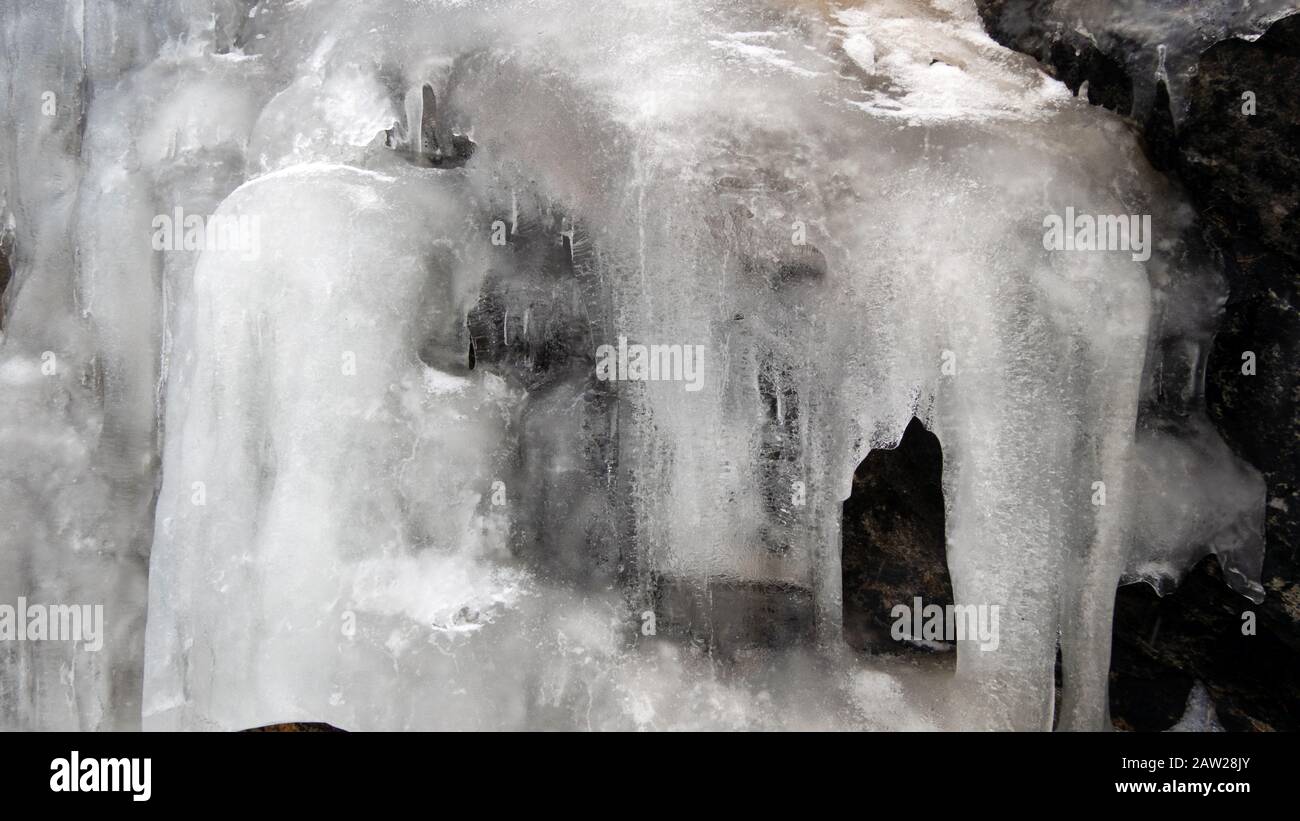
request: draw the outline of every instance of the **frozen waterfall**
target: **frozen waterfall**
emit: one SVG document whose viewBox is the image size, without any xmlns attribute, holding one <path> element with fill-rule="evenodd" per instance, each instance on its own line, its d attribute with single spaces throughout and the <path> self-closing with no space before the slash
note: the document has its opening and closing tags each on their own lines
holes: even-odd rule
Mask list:
<svg viewBox="0 0 1300 821">
<path fill-rule="evenodd" d="M 964 0 L 771 1 L 615 0 L 595 11 L 575 0 L 201 0 L 107 3 L 4 1 L 0 18 L 0 223 L 9 239 L 0 369 L 0 600 L 104 605 L 104 647 L 94 654 L 71 642 L 0 642 L 0 727 L 31 729 L 236 729 L 283 721 L 323 721 L 349 729 L 641 728 L 1088 729 L 1108 728 L 1107 683 L 1115 586 L 1139 578 L 1167 590 L 1203 554 L 1216 553 L 1234 590 L 1260 600 L 1264 481 L 1220 440 L 1203 409 L 1203 365 L 1227 289 L 1180 193 L 1146 163 L 1132 128 L 992 41 Z M 842 643 L 841 507 L 869 450 L 896 446 L 914 415 L 942 442 L 947 557 L 955 605 L 998 609 L 996 648 L 969 635 L 957 642 L 955 670 L 850 652 Z M 791 627 L 780 638 L 716 654 L 708 637 L 736 620 L 779 609 Z M 1065 696 L 1053 705 L 1059 645 Z"/>
</svg>

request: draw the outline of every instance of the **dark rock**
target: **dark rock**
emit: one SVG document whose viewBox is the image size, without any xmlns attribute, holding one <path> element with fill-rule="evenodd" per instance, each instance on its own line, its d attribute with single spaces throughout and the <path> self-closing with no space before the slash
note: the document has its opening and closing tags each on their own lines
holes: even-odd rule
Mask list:
<svg viewBox="0 0 1300 821">
<path fill-rule="evenodd" d="M 1252 237 L 1259 245 L 1290 258 L 1293 264 L 1300 261 L 1300 101 L 1294 91 L 1300 72 L 1300 14 L 1279 20 L 1256 42 L 1234 39 L 1215 45 L 1201 56 L 1198 72 L 1189 89 L 1189 112 L 1178 136 L 1182 155 L 1178 175 L 1197 202 L 1211 235 L 1227 241 Z M 1255 94 L 1255 115 L 1243 114 L 1245 92 Z M 1286 277 L 1292 287 L 1295 283 L 1294 266 Z"/>
<path fill-rule="evenodd" d="M 1182 715 L 1187 697 L 1195 680 L 1203 681 L 1212 697 L 1220 723 L 1229 731 L 1264 730 L 1294 731 L 1300 728 L 1300 655 L 1284 641 L 1285 627 L 1261 615 L 1261 609 L 1225 586 L 1217 560 L 1207 556 L 1173 593 L 1161 598 L 1146 583 L 1121 587 L 1117 593 L 1110 694 L 1113 721 L 1121 728 L 1148 731 L 1168 730 Z M 1248 634 L 1245 613 L 1256 613 L 1253 635 Z"/>
<path fill-rule="evenodd" d="M 1265 554 L 1262 581 L 1268 596 L 1258 609 L 1261 624 L 1293 653 L 1300 653 L 1300 525 L 1295 514 L 1300 510 L 1296 471 L 1300 461 L 1300 219 L 1300 102 L 1292 90 L 1300 71 L 1300 14 L 1279 20 L 1257 41 L 1230 40 L 1212 47 L 1201 58 L 1199 71 L 1190 89 L 1190 112 L 1178 137 L 1181 149 L 1178 173 L 1199 208 L 1208 241 L 1222 250 L 1231 291 L 1223 324 L 1213 346 L 1207 370 L 1208 410 L 1230 445 L 1264 474 L 1268 487 Z M 1242 94 L 1248 90 L 1256 94 L 1256 114 L 1244 115 Z M 1255 354 L 1255 375 L 1243 373 L 1245 352 Z"/>
<path fill-rule="evenodd" d="M 900 603 L 911 607 L 916 596 L 926 603 L 944 606 L 953 603 L 952 586 L 946 560 L 945 520 L 942 484 L 942 452 L 938 438 L 913 418 L 897 448 L 872 450 L 855 472 L 852 493 L 843 505 L 842 560 L 844 633 L 847 645 L 858 650 L 899 649 L 900 643 L 890 637 L 891 610 Z"/>
<path fill-rule="evenodd" d="M 1167 175 L 1176 170 L 1179 163 L 1180 151 L 1171 109 L 1171 103 L 1167 86 L 1162 80 L 1156 84 L 1155 104 L 1143 119 L 1142 135 L 1144 152 L 1153 167 Z"/>
</svg>

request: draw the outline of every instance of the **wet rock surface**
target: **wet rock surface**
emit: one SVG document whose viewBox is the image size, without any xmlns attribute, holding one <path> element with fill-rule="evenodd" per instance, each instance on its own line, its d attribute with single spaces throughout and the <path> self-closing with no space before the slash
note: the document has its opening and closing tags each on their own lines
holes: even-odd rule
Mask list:
<svg viewBox="0 0 1300 821">
<path fill-rule="evenodd" d="M 1146 584 L 1124 586 L 1118 591 L 1110 684 L 1112 718 L 1118 728 L 1142 731 L 1163 731 L 1175 725 L 1183 715 L 1188 695 L 1198 680 L 1206 686 L 1219 722 L 1229 731 L 1293 731 L 1300 728 L 1300 657 L 1285 626 L 1225 586 L 1217 561 L 1211 556 L 1200 563 L 1177 590 L 1162 599 Z"/>
</svg>

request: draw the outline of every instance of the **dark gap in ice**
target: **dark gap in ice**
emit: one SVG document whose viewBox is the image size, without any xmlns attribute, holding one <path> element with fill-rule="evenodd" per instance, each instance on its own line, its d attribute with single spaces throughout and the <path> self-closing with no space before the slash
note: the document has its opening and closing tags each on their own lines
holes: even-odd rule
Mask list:
<svg viewBox="0 0 1300 821">
<path fill-rule="evenodd" d="M 1168 88 L 1164 81 L 1158 81 L 1155 90 L 1155 104 L 1144 120 L 1142 134 L 1146 156 L 1155 168 L 1165 173 L 1173 173 L 1179 162 L 1179 142 L 1171 109 L 1172 105 Z"/>
<path fill-rule="evenodd" d="M 421 137 L 421 144 L 426 155 L 436 161 L 442 154 L 437 135 L 436 122 L 436 97 L 431 86 L 426 83 L 421 87 L 422 103 L 422 114 L 419 126 Z"/>
<path fill-rule="evenodd" d="M 912 610 L 919 596 L 923 606 L 953 604 L 952 584 L 946 558 L 942 449 L 938 438 L 913 417 L 897 448 L 872 450 L 854 472 L 852 495 L 843 504 L 842 531 L 843 624 L 846 644 L 859 651 L 910 648 L 942 649 L 938 643 L 897 640 L 890 635 L 897 618 L 891 612 L 901 604 Z M 907 636 L 914 632 L 908 624 Z"/>
<path fill-rule="evenodd" d="M 10 258 L 12 243 L 7 232 L 0 232 L 0 331 L 4 328 L 5 319 L 9 299 L 8 286 L 12 273 Z"/>
</svg>

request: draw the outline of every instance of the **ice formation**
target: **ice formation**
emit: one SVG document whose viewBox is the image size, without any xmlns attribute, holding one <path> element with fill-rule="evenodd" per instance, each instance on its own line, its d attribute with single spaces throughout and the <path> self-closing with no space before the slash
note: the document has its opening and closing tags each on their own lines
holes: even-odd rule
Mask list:
<svg viewBox="0 0 1300 821">
<path fill-rule="evenodd" d="M 1169 585 L 1202 554 L 1216 551 L 1238 591 L 1259 597 L 1263 480 L 1224 446 L 1201 409 L 1202 368 L 1225 290 L 1207 255 L 1187 239 L 1191 212 L 1143 158 L 1131 129 L 990 40 L 962 0 L 871 0 L 861 3 L 618 0 L 593 13 L 581 2 L 286 0 L 3 4 L 1 206 L 13 238 L 1 357 L 0 597 L 107 604 L 108 640 L 99 655 L 35 642 L 0 645 L 0 724 L 7 727 L 227 729 L 306 719 L 354 729 L 818 727 L 1092 729 L 1104 727 L 1113 594 L 1122 577 Z M 957 603 L 1001 607 L 997 650 L 961 642 L 955 671 L 848 653 L 840 644 L 840 508 L 869 449 L 894 446 L 917 415 L 943 445 L 948 557 Z M 722 661 L 674 630 L 661 607 L 666 595 L 711 610 L 691 628 L 723 630 L 728 589 L 779 596 L 808 630 Z M 1044 217 L 1075 213 L 1151 216 L 1153 255 L 1047 250 Z M 702 346 L 701 390 L 674 379 L 597 380 L 596 350 L 620 339 L 641 346 Z M 1057 716 L 1052 675 L 1059 642 L 1066 692 Z"/>
</svg>

